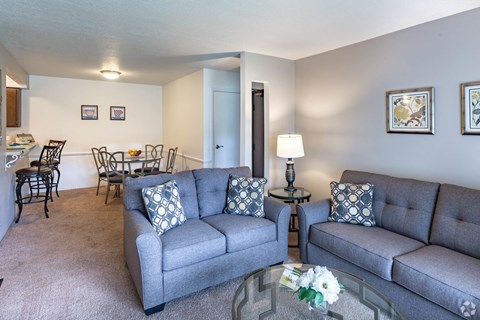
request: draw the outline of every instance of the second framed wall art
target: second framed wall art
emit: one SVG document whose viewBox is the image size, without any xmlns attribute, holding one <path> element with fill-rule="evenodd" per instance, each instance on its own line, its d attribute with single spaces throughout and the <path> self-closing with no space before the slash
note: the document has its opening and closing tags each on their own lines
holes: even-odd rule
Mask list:
<svg viewBox="0 0 480 320">
<path fill-rule="evenodd" d="M 461 87 L 461 133 L 465 135 L 480 135 L 480 82 L 470 82 L 468 83 L 462 83 L 460 89 Z"/>
<path fill-rule="evenodd" d="M 434 87 L 425 87 L 421 88 L 386 91 L 386 112 L 387 116 L 386 123 L 386 129 L 388 133 L 405 133 L 434 134 Z"/>
<path fill-rule="evenodd" d="M 125 120 L 125 109 L 127 109 L 123 106 L 111 106 L 110 109 L 110 120 Z"/>
</svg>

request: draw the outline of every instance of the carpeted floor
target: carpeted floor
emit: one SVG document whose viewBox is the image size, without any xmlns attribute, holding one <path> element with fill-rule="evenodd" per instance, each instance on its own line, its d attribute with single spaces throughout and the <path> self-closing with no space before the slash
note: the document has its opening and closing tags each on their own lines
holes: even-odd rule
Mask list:
<svg viewBox="0 0 480 320">
<path fill-rule="evenodd" d="M 49 204 L 50 218 L 45 218 L 41 204 L 26 205 L 20 221 L 10 229 L 0 244 L 0 283 L 0 319 L 165 319 L 205 320 L 210 319 L 231 319 L 231 299 L 242 280 L 238 278 L 223 284 L 167 303 L 164 311 L 149 317 L 144 315 L 140 302 L 124 261 L 122 245 L 123 235 L 122 199 L 111 199 L 108 205 L 104 205 L 104 194 L 95 197 L 95 188 L 61 191 L 61 198 L 56 198 Z M 298 248 L 289 248 L 289 256 L 286 262 L 298 262 Z M 292 243 L 296 243 L 296 234 L 291 234 Z"/>
</svg>

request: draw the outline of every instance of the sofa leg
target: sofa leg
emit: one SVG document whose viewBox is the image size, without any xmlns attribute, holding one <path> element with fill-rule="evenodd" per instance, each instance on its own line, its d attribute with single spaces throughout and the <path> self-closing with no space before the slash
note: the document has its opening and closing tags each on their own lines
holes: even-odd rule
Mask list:
<svg viewBox="0 0 480 320">
<path fill-rule="evenodd" d="M 144 311 L 147 316 L 164 310 L 165 304 L 166 303 L 162 303 L 162 304 L 156 306 L 145 310 Z"/>
</svg>

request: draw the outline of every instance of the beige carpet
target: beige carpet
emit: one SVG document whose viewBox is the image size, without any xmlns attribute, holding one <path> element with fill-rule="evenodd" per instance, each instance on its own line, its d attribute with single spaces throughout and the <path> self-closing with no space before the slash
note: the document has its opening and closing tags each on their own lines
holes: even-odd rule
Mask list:
<svg viewBox="0 0 480 320">
<path fill-rule="evenodd" d="M 236 279 L 168 303 L 163 312 L 148 317 L 144 315 L 140 302 L 124 261 L 122 245 L 123 237 L 122 199 L 109 200 L 109 205 L 103 205 L 105 193 L 95 196 L 95 188 L 63 191 L 60 198 L 56 198 L 49 204 L 50 218 L 45 218 L 41 204 L 26 205 L 20 221 L 10 229 L 5 237 L 0 243 L 0 278 L 4 279 L 0 286 L 0 319 L 165 319 L 231 319 L 231 303 L 235 290 L 243 279 Z M 298 248 L 289 248 L 288 262 L 298 262 Z M 292 234 L 292 241 L 296 242 L 296 234 Z"/>
</svg>

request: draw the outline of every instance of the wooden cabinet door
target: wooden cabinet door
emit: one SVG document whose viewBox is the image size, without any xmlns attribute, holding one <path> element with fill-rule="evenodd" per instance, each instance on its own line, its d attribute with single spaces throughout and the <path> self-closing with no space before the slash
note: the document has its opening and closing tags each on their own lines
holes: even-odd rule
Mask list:
<svg viewBox="0 0 480 320">
<path fill-rule="evenodd" d="M 6 88 L 7 92 L 7 99 L 6 103 L 7 111 L 7 127 L 21 127 L 21 89 L 17 88 Z"/>
</svg>

